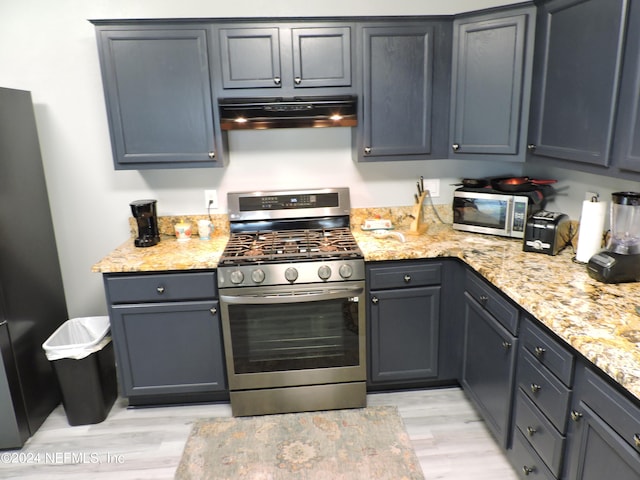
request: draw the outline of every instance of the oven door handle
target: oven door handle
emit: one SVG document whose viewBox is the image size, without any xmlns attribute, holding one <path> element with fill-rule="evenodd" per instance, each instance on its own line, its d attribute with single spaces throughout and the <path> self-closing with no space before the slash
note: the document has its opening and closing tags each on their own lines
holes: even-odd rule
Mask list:
<svg viewBox="0 0 640 480">
<path fill-rule="evenodd" d="M 282 294 L 244 295 L 227 295 L 221 294 L 219 297 L 221 302 L 229 304 L 263 304 L 268 303 L 273 304 L 299 302 L 309 302 L 345 298 L 358 297 L 364 292 L 364 288 L 350 288 L 348 289 L 334 290 L 327 292 L 319 292 L 315 291 L 309 292 L 301 292 Z"/>
</svg>

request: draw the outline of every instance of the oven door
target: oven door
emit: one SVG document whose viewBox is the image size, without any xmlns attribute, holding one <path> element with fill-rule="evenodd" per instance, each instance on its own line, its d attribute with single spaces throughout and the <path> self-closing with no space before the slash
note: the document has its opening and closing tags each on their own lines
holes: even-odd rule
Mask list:
<svg viewBox="0 0 640 480">
<path fill-rule="evenodd" d="M 220 307 L 229 385 L 230 390 L 258 389 L 362 381 L 366 380 L 365 355 L 365 326 L 364 281 L 335 284 L 313 284 L 267 287 L 220 289 Z"/>
</svg>

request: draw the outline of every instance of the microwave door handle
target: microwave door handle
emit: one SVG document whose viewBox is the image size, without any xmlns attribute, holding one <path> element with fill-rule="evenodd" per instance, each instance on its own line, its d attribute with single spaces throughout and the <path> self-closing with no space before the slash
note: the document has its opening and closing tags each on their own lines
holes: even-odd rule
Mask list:
<svg viewBox="0 0 640 480">
<path fill-rule="evenodd" d="M 221 301 L 230 304 L 280 304 L 298 302 L 307 302 L 337 299 L 351 297 L 359 297 L 363 292 L 364 288 L 348 288 L 350 289 L 335 290 L 320 293 L 314 292 L 303 292 L 286 295 L 263 295 L 257 296 L 227 295 L 221 294 L 219 297 Z"/>
<path fill-rule="evenodd" d="M 509 197 L 507 203 L 507 213 L 505 221 L 505 227 L 504 229 L 506 234 L 511 234 L 514 212 L 514 199 L 513 197 Z"/>
</svg>

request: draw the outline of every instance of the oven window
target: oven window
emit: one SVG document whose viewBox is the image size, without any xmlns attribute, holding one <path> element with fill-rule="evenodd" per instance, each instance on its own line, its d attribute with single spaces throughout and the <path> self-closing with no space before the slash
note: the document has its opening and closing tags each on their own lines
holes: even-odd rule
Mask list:
<svg viewBox="0 0 640 480">
<path fill-rule="evenodd" d="M 489 199 L 477 199 L 454 197 L 454 222 L 460 224 L 474 225 L 479 226 L 504 229 L 506 221 L 508 202 L 499 200 Z"/>
<path fill-rule="evenodd" d="M 229 305 L 230 330 L 232 342 L 234 370 L 238 374 L 351 366 L 359 365 L 359 348 L 358 303 L 350 299 L 343 299 L 296 303 L 249 305 Z"/>
</svg>

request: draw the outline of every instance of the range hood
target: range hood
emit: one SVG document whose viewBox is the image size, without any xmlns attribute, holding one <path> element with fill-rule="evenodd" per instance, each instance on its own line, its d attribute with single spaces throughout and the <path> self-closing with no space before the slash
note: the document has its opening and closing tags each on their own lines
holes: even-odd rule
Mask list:
<svg viewBox="0 0 640 480">
<path fill-rule="evenodd" d="M 319 96 L 317 97 L 267 98 L 218 98 L 222 130 L 289 128 L 322 127 L 349 127 L 357 125 L 357 96 Z"/>
</svg>

